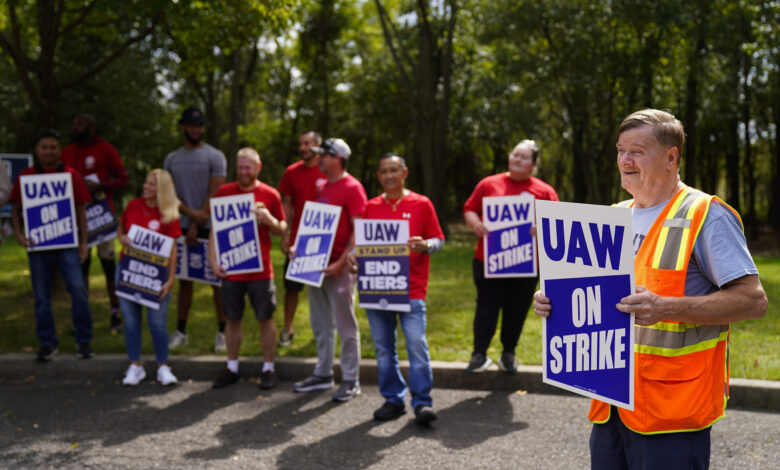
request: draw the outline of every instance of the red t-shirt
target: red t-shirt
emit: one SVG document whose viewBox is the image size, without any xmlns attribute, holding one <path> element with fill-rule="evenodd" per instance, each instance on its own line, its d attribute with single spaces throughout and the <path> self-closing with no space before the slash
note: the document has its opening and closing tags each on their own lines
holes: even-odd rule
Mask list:
<svg viewBox="0 0 780 470">
<path fill-rule="evenodd" d="M 226 183 L 220 186 L 217 191 L 215 197 L 231 196 L 250 193 L 254 192 L 255 202 L 262 202 L 271 214 L 280 221 L 285 220 L 285 216 L 282 206 L 280 194 L 276 189 L 264 183 L 257 181 L 254 189 L 246 191 L 240 188 L 237 182 Z M 227 280 L 247 282 L 260 280 L 273 279 L 274 275 L 270 255 L 271 242 L 268 227 L 263 224 L 259 224 L 258 229 L 261 257 L 264 270 L 260 272 L 247 273 L 228 275 Z"/>
<path fill-rule="evenodd" d="M 64 164 L 77 170 L 83 178 L 94 173 L 106 189 L 105 193 L 112 211 L 114 210 L 113 201 L 113 192 L 129 186 L 129 178 L 116 149 L 109 143 L 97 136 L 89 146 L 81 146 L 75 143 L 70 144 L 63 149 L 61 159 Z"/>
<path fill-rule="evenodd" d="M 473 192 L 464 205 L 464 213 L 468 211 L 476 212 L 482 218 L 482 198 L 486 197 L 519 195 L 525 192 L 531 193 L 536 199 L 555 201 L 559 201 L 558 195 L 550 185 L 535 177 L 531 177 L 522 181 L 517 181 L 510 178 L 508 173 L 495 174 L 484 178 L 478 183 Z M 483 238 L 480 237 L 475 248 L 475 258 L 484 262 L 483 251 Z"/>
<path fill-rule="evenodd" d="M 66 165 L 63 171 L 71 174 L 74 198 L 74 205 L 79 206 L 91 201 L 92 197 L 79 173 L 74 169 Z M 17 177 L 10 195 L 10 202 L 21 204 L 22 200 L 21 193 L 21 188 L 19 182 L 19 177 L 26 175 L 35 175 L 37 173 L 34 167 L 30 167 L 21 171 Z M 55 169 L 46 171 L 42 174 L 51 174 L 59 172 Z"/>
<path fill-rule="evenodd" d="M 332 250 L 330 261 L 334 261 L 340 257 L 346 249 L 353 231 L 351 218 L 362 216 L 366 206 L 367 198 L 365 191 L 361 183 L 351 175 L 348 174 L 334 183 L 327 183 L 317 195 L 316 202 L 325 203 L 342 207 L 341 215 Z"/>
<path fill-rule="evenodd" d="M 143 197 L 138 197 L 130 201 L 126 207 L 120 218 L 120 222 L 125 235 L 130 229 L 131 225 L 135 225 L 170 237 L 177 238 L 182 235 L 178 218 L 168 223 L 162 223 L 162 214 L 157 207 L 148 207 Z M 123 247 L 122 253 L 125 252 Z"/>
<path fill-rule="evenodd" d="M 432 202 L 425 196 L 410 191 L 408 195 L 404 196 L 393 211 L 391 204 L 395 204 L 397 200 L 386 201 L 381 195 L 368 201 L 363 217 L 369 219 L 405 219 L 409 221 L 409 236 L 420 236 L 424 239 L 435 238 L 445 239 Z M 427 288 L 430 266 L 430 255 L 424 253 L 410 252 L 410 299 L 425 299 L 427 292 Z"/>
<path fill-rule="evenodd" d="M 321 188 L 327 181 L 326 175 L 321 171 L 318 165 L 310 168 L 305 166 L 304 161 L 301 160 L 288 166 L 282 176 L 278 189 L 281 194 L 290 196 L 292 198 L 294 214 L 292 222 L 290 238 L 290 245 L 294 244 L 300 219 L 305 202 L 315 200 L 318 188 Z"/>
</svg>

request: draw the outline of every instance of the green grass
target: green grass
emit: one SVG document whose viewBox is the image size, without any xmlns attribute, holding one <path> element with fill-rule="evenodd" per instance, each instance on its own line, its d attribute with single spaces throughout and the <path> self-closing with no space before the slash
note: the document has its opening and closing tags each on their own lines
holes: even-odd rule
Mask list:
<svg viewBox="0 0 780 470">
<path fill-rule="evenodd" d="M 468 361 L 471 351 L 475 290 L 471 277 L 471 260 L 473 256 L 473 239 L 467 234 L 456 234 L 449 239 L 442 252 L 432 257 L 428 297 L 428 337 L 432 359 L 443 361 Z M 733 377 L 780 380 L 780 343 L 776 339 L 780 334 L 780 307 L 772 301 L 780 291 L 780 257 L 757 257 L 756 261 L 764 287 L 770 300 L 769 311 L 764 319 L 739 322 L 732 326 L 731 343 L 731 373 Z M 6 238 L 0 246 L 0 353 L 36 352 L 38 343 L 34 331 L 34 311 L 26 253 L 12 238 Z M 95 327 L 93 346 L 97 353 L 124 353 L 124 336 L 109 334 L 109 308 L 102 270 L 93 249 L 93 258 L 89 295 Z M 210 286 L 197 283 L 188 326 L 190 345 L 176 352 L 195 355 L 211 353 L 216 327 L 216 318 Z M 314 340 L 308 323 L 308 304 L 305 292 L 301 294 L 294 325 L 296 335 L 292 347 L 278 350 L 280 356 L 316 357 Z M 527 318 L 517 353 L 518 360 L 525 364 L 541 364 L 541 320 L 530 312 Z M 53 300 L 61 352 L 75 351 L 69 315 L 69 298 L 60 279 Z M 243 322 L 244 340 L 240 355 L 258 357 L 260 353 L 257 323 L 248 308 Z M 277 328 L 281 328 L 283 317 L 282 255 L 276 244 L 271 251 L 276 276 L 278 309 L 275 314 Z M 374 350 L 365 314 L 362 309 L 358 309 L 363 357 L 374 357 Z M 177 283 L 169 311 L 169 331 L 175 327 Z M 502 352 L 497 333 L 489 350 L 489 355 L 495 358 Z M 145 329 L 142 351 L 150 356 L 153 352 L 150 337 Z M 403 333 L 399 332 L 399 355 L 405 359 Z"/>
</svg>

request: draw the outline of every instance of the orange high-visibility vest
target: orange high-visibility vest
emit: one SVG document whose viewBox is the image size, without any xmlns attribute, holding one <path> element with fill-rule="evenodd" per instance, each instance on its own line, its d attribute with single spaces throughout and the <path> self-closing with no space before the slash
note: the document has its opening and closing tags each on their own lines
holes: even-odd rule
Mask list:
<svg viewBox="0 0 780 470">
<path fill-rule="evenodd" d="M 619 408 L 619 417 L 627 427 L 638 433 L 647 434 L 701 430 L 710 426 L 725 415 L 724 411 L 728 397 L 728 351 L 729 325 L 703 325 L 670 321 L 662 321 L 650 326 L 635 325 L 634 412 Z M 719 199 L 686 186 L 669 201 L 649 231 L 635 258 L 635 282 L 662 297 L 684 297 L 686 274 L 693 247 L 713 200 L 717 200 L 732 211 L 742 223 L 739 214 Z M 589 418 L 593 423 L 604 423 L 610 418 L 610 404 L 592 399 Z M 633 207 L 633 200 L 618 204 L 625 207 Z"/>
</svg>

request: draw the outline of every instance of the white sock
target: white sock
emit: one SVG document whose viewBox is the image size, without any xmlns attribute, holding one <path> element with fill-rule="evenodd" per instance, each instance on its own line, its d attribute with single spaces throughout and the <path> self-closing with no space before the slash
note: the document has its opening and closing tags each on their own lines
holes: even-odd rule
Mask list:
<svg viewBox="0 0 780 470">
<path fill-rule="evenodd" d="M 269 370 L 273 372 L 274 370 L 274 363 L 272 362 L 264 362 L 263 365 L 262 372 L 265 372 Z"/>
<path fill-rule="evenodd" d="M 227 360 L 227 369 L 234 373 L 234 374 L 238 374 L 238 366 L 239 362 L 236 358 L 236 360 Z"/>
</svg>

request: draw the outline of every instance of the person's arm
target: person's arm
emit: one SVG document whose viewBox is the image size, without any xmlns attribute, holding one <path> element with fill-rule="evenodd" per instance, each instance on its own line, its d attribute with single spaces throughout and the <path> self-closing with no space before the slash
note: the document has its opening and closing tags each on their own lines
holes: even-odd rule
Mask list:
<svg viewBox="0 0 780 470">
<path fill-rule="evenodd" d="M 273 235 L 279 236 L 283 235 L 287 228 L 287 224 L 284 220 L 280 220 L 273 216 L 266 206 L 264 204 L 260 206 L 256 206 L 252 209 L 256 216 L 257 222 L 260 225 L 264 225 L 268 227 L 269 232 Z"/>
<path fill-rule="evenodd" d="M 748 319 L 762 318 L 765 314 L 768 304 L 766 294 L 757 275 L 747 275 L 726 283 L 720 290 L 704 296 L 660 297 L 642 286 L 637 286 L 636 293 L 623 298 L 617 305 L 618 310 L 627 313 L 635 313 L 636 323 L 643 326 L 653 325 L 659 321 L 671 321 L 711 325 L 720 325 Z"/>
<path fill-rule="evenodd" d="M 120 222 L 117 226 L 117 238 L 121 245 L 126 246 L 124 247 L 129 247 L 131 246 L 131 242 L 129 238 L 125 232 L 123 226 L 123 224 L 120 220 Z"/>
<path fill-rule="evenodd" d="M 101 181 L 101 185 L 106 192 L 114 192 L 125 188 L 129 186 L 129 177 L 118 152 L 114 147 L 107 143 L 106 144 L 109 150 L 108 167 L 109 165 L 110 175 L 109 179 L 105 181 Z"/>
<path fill-rule="evenodd" d="M 82 263 L 86 260 L 89 253 L 87 242 L 87 234 L 86 213 L 84 204 L 76 205 L 76 212 L 79 236 L 78 252 L 80 261 Z"/>
<path fill-rule="evenodd" d="M 227 278 L 227 274 L 224 268 L 218 263 L 216 255 L 215 241 L 214 232 L 212 231 L 210 235 L 208 246 L 208 252 L 209 264 L 211 269 L 213 273 L 221 279 Z"/>
<path fill-rule="evenodd" d="M 286 220 L 290 221 L 286 227 L 285 232 L 282 236 L 280 246 L 282 253 L 288 254 L 289 249 L 293 242 L 290 238 L 291 234 L 291 225 L 295 214 L 292 195 L 282 194 L 282 204 L 286 219 Z"/>
<path fill-rule="evenodd" d="M 20 203 L 14 203 L 12 210 L 12 223 L 15 237 L 20 245 L 25 247 L 29 247 L 32 245 L 32 241 L 27 238 L 24 231 L 22 217 L 22 208 Z"/>
<path fill-rule="evenodd" d="M 175 241 L 172 246 L 168 264 L 169 272 L 168 280 L 163 284 L 159 298 L 161 300 L 165 298 L 169 294 L 175 279 L 175 276 L 177 264 L 177 245 Z"/>
<path fill-rule="evenodd" d="M 355 244 L 354 229 L 348 243 L 344 250 L 338 259 L 329 264 L 326 268 L 322 270 L 326 277 L 337 276 L 343 270 L 347 263 L 348 256 L 353 250 Z M 350 217 L 350 223 L 353 228 L 354 226 L 354 222 L 357 217 Z"/>
<path fill-rule="evenodd" d="M 0 206 L 7 204 L 9 200 L 12 186 L 7 167 L 1 160 L 0 163 Z"/>
<path fill-rule="evenodd" d="M 483 237 L 489 234 L 489 232 L 482 222 L 481 218 L 476 212 L 468 210 L 464 212 L 464 219 L 466 223 L 478 237 Z"/>
</svg>

